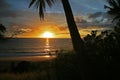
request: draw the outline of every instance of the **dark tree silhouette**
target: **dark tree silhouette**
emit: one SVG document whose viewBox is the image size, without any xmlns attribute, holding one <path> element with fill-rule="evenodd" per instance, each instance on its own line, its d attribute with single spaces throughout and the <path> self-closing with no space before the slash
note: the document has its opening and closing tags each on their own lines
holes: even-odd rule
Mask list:
<svg viewBox="0 0 120 80">
<path fill-rule="evenodd" d="M 0 24 L 0 38 L 4 38 L 4 34 L 6 31 L 6 29 L 4 25 Z"/>
<path fill-rule="evenodd" d="M 107 13 L 108 12 L 108 14 L 113 15 L 113 16 L 116 16 L 113 18 L 113 22 L 114 20 L 117 20 L 117 25 L 114 27 L 114 31 L 111 33 L 109 38 L 112 37 L 115 40 L 115 42 L 117 45 L 115 46 L 116 49 L 115 50 L 119 52 L 120 51 L 119 48 L 120 48 L 119 44 L 120 45 L 120 0 L 108 0 L 107 2 L 108 2 L 109 5 L 105 5 L 105 8 L 108 9 Z M 117 49 L 117 50 L 116 50 Z"/>
<path fill-rule="evenodd" d="M 113 22 L 115 20 L 120 20 L 120 0 L 108 0 L 106 1 L 110 4 L 108 5 L 103 6 L 106 7 L 104 8 L 109 10 L 107 11 L 109 14 L 114 16 Z"/>
<path fill-rule="evenodd" d="M 33 6 L 39 10 L 39 13 L 40 19 L 44 19 L 44 13 L 46 8 L 46 4 L 51 7 L 53 4 L 55 0 L 32 0 L 29 5 L 29 9 L 32 5 L 35 5 Z"/>
<path fill-rule="evenodd" d="M 93 71 L 92 69 L 93 73 L 95 71 L 96 74 L 94 74 L 96 78 L 95 80 L 104 79 L 109 79 L 113 80 L 119 77 L 116 72 L 119 72 L 120 70 L 120 68 L 117 66 L 120 66 L 120 64 L 118 62 L 120 61 L 119 56 L 120 56 L 119 52 L 120 54 L 120 49 L 119 42 L 120 42 L 118 38 L 117 39 L 118 35 L 120 38 L 119 33 L 117 28 L 117 32 L 116 30 L 110 30 L 102 31 L 101 34 L 97 34 L 97 32 L 96 31 L 92 31 L 90 35 L 89 33 L 88 35 L 84 37 L 85 47 L 86 52 L 85 52 L 88 56 L 90 63 L 90 65 L 94 65 L 91 67 L 93 67 Z M 113 79 L 110 78 L 112 77 Z"/>
</svg>

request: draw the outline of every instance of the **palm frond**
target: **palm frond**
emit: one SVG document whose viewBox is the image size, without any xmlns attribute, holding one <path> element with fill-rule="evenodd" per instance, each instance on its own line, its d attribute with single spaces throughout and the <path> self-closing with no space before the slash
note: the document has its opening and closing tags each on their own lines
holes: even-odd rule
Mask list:
<svg viewBox="0 0 120 80">
<path fill-rule="evenodd" d="M 106 12 L 111 15 L 115 16 L 115 17 L 112 22 L 116 20 L 115 19 L 117 20 L 120 19 L 119 14 L 120 16 L 120 0 L 107 0 L 109 4 L 109 7 L 108 5 L 106 6 L 105 4 L 104 8 L 109 10 Z"/>
<path fill-rule="evenodd" d="M 115 17 L 114 17 L 112 21 L 113 22 L 116 20 L 120 20 L 120 15 L 119 15 Z"/>
<path fill-rule="evenodd" d="M 3 34 L 6 30 L 5 26 L 1 24 L 0 25 L 0 32 L 3 32 Z"/>
<path fill-rule="evenodd" d="M 104 8 L 107 9 L 113 9 L 109 6 L 104 5 Z"/>
<path fill-rule="evenodd" d="M 117 1 L 118 5 L 119 7 L 120 5 L 120 0 Z"/>
<path fill-rule="evenodd" d="M 118 7 L 117 2 L 114 0 L 108 0 L 109 3 L 111 7 L 116 8 L 114 7 Z"/>
<path fill-rule="evenodd" d="M 47 4 L 51 7 L 53 5 L 54 1 L 55 0 L 46 0 Z"/>
<path fill-rule="evenodd" d="M 45 1 L 44 0 L 40 0 L 39 7 L 39 14 L 41 19 L 44 19 L 44 15 L 46 4 L 45 6 Z"/>
<path fill-rule="evenodd" d="M 29 8 L 34 4 L 36 0 L 32 0 L 29 5 Z"/>
<path fill-rule="evenodd" d="M 46 9 L 46 5 L 48 5 L 50 7 L 53 5 L 55 0 L 32 0 L 29 5 L 29 9 L 33 4 L 35 8 L 39 10 L 39 13 L 40 19 L 44 19 L 44 14 Z"/>
</svg>

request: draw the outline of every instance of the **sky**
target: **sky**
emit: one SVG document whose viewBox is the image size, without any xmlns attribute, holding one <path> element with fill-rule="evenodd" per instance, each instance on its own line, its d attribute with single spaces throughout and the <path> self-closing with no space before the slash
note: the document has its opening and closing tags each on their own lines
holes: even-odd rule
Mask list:
<svg viewBox="0 0 120 80">
<path fill-rule="evenodd" d="M 0 24 L 3 24 L 7 29 L 6 36 L 10 37 L 27 38 L 41 38 L 44 32 L 48 31 L 54 33 L 54 37 L 57 38 L 68 38 L 70 37 L 69 34 L 63 8 L 61 3 L 60 0 L 56 0 L 55 4 L 50 8 L 47 5 L 46 10 L 45 17 L 44 21 L 40 21 L 38 10 L 33 7 L 29 8 L 28 7 L 31 0 L 0 0 Z M 89 33 L 93 30 L 97 30 L 100 31 L 113 28 L 112 27 L 113 23 L 111 23 L 111 16 L 106 13 L 107 10 L 104 9 L 104 5 L 108 5 L 107 4 L 106 0 L 69 0 L 70 4 L 71 5 L 75 20 L 82 37 L 83 37 Z"/>
</svg>

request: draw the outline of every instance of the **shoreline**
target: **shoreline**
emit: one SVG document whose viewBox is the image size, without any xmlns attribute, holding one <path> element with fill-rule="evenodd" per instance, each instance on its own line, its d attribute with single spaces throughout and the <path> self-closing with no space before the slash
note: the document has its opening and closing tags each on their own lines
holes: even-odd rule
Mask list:
<svg viewBox="0 0 120 80">
<path fill-rule="evenodd" d="M 48 55 L 44 56 L 26 56 L 12 57 L 0 57 L 0 61 L 28 61 L 33 62 L 44 61 L 54 59 L 57 57 L 55 56 L 51 56 Z"/>
<path fill-rule="evenodd" d="M 64 53 L 68 52 L 64 50 L 65 51 L 61 50 L 62 51 L 57 50 L 56 51 L 52 51 L 42 52 L 0 52 L 0 61 L 30 61 L 34 62 L 43 61 L 54 59 L 56 58 L 59 53 Z"/>
<path fill-rule="evenodd" d="M 31 61 L 35 62 L 40 61 L 50 60 L 56 58 L 56 54 L 54 53 L 37 53 L 39 52 L 35 53 L 34 52 L 28 53 L 29 52 L 25 53 L 24 52 L 22 53 L 0 53 L 0 61 Z"/>
<path fill-rule="evenodd" d="M 33 62 L 42 61 L 54 59 L 57 57 L 55 56 L 28 56 L 24 57 L 6 57 L 0 58 L 0 61 L 29 61 Z"/>
</svg>

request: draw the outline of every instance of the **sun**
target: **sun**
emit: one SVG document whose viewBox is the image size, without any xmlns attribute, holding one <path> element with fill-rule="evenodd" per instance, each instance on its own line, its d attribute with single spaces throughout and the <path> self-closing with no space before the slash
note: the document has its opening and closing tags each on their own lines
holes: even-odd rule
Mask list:
<svg viewBox="0 0 120 80">
<path fill-rule="evenodd" d="M 54 33 L 47 31 L 43 33 L 41 37 L 44 38 L 54 38 Z"/>
</svg>

